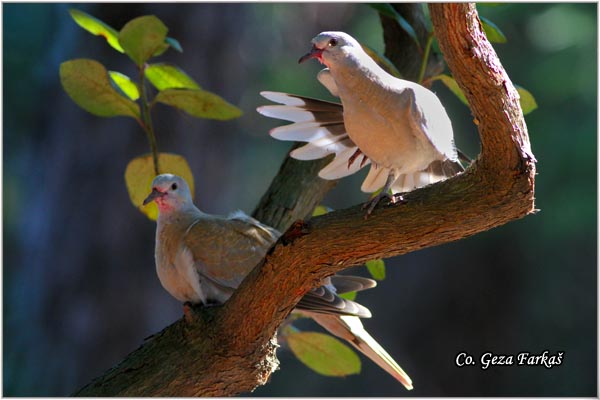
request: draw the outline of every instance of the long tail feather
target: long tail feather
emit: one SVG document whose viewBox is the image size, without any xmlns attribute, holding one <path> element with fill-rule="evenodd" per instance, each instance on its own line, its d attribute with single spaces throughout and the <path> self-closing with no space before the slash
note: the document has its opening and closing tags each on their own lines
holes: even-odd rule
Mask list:
<svg viewBox="0 0 600 400">
<path fill-rule="evenodd" d="M 406 389 L 413 390 L 412 380 L 385 350 L 364 328 L 359 318 L 351 316 L 317 315 L 312 313 L 311 317 L 319 324 L 334 335 L 347 341 L 353 346 L 404 385 Z"/>
</svg>

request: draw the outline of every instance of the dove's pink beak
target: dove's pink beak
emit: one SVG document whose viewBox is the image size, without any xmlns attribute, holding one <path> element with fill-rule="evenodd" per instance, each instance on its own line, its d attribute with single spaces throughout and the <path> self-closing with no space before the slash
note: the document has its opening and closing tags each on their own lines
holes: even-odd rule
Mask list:
<svg viewBox="0 0 600 400">
<path fill-rule="evenodd" d="M 298 63 L 301 63 L 309 59 L 314 58 L 318 59 L 322 64 L 322 54 L 324 50 L 325 49 L 320 49 L 313 45 L 313 46 L 310 52 L 306 54 L 299 59 Z"/>
<path fill-rule="evenodd" d="M 165 193 L 159 191 L 155 188 L 153 188 L 151 193 L 148 196 L 143 202 L 143 204 L 144 206 L 158 198 L 160 198 L 166 195 L 166 192 L 163 192 Z"/>
</svg>

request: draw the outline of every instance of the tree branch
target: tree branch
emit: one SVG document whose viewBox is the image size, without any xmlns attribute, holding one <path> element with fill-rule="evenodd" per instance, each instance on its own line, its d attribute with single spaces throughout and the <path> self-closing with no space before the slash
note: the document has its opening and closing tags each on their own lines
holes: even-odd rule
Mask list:
<svg viewBox="0 0 600 400">
<path fill-rule="evenodd" d="M 411 192 L 405 196 L 406 204 L 377 208 L 368 220 L 363 220 L 364 212 L 357 206 L 312 219 L 293 235 L 286 235 L 271 250 L 263 262 L 257 266 L 224 306 L 194 312 L 195 318 L 190 321 L 179 320 L 153 337 L 118 365 L 76 393 L 82 396 L 224 396 L 249 391 L 266 381 L 276 366 L 274 336 L 278 327 L 304 293 L 325 277 L 345 268 L 374 258 L 394 256 L 467 237 L 522 217 L 534 211 L 534 187 L 535 165 L 517 93 L 481 28 L 474 4 L 431 4 L 430 11 L 437 37 L 449 67 L 468 99 L 481 137 L 482 151 L 478 160 L 464 173 L 452 179 Z M 288 202 L 266 195 L 255 215 L 264 217 L 264 221 L 283 227 L 308 212 L 290 198 Z M 288 168 L 307 168 L 314 173 L 320 166 L 286 161 L 279 174 L 289 173 Z M 300 203 L 312 207 L 319 193 L 310 201 Z M 268 203 L 271 211 L 261 211 Z M 314 176 L 304 183 L 314 182 Z"/>
</svg>

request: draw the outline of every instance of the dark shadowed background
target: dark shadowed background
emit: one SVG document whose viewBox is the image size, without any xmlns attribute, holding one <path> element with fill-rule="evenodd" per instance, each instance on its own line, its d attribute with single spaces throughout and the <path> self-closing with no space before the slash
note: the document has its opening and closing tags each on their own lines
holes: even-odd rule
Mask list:
<svg viewBox="0 0 600 400">
<path fill-rule="evenodd" d="M 526 117 L 537 164 L 536 205 L 540 213 L 461 241 L 387 260 L 387 280 L 357 298 L 375 314 L 364 325 L 408 372 L 416 387 L 411 393 L 366 358 L 360 375 L 346 378 L 323 378 L 305 367 L 286 349 L 277 352 L 282 365 L 269 384 L 254 391 L 259 396 L 531 396 L 597 396 L 597 41 L 596 4 L 554 4 L 479 6 L 480 13 L 495 22 L 508 38 L 508 43 L 494 45 L 513 82 L 531 90 L 540 108 Z M 131 118 L 98 118 L 78 108 L 61 89 L 57 73 L 61 61 L 83 57 L 96 59 L 111 69 L 134 75 L 132 62 L 74 24 L 65 4 L 4 4 L 3 10 L 3 171 L 3 387 L 5 396 L 66 396 L 121 360 L 151 335 L 182 316 L 181 305 L 162 289 L 154 271 L 154 224 L 133 208 L 122 177 L 128 160 L 149 151 L 144 134 Z M 311 37 L 324 30 L 343 30 L 382 52 L 382 31 L 376 12 L 364 4 L 74 4 L 119 29 L 133 17 L 154 13 L 170 28 L 169 35 L 179 40 L 185 53 L 168 52 L 160 58 L 178 64 L 204 88 L 219 94 L 245 111 L 241 118 L 227 122 L 199 120 L 161 105 L 154 118 L 160 151 L 180 153 L 188 159 L 196 179 L 196 203 L 206 212 L 223 214 L 238 208 L 251 213 L 291 146 L 268 137 L 267 131 L 279 123 L 256 114 L 255 107 L 267 103 L 257 93 L 265 89 L 322 97 L 327 93 L 314 78 L 320 67 L 314 62 L 298 65 L 295 61 L 309 49 Z M 478 359 L 486 350 L 498 354 L 537 353 L 564 351 L 563 364 L 555 367 L 455 367 L 455 355 L 464 351 Z M 434 86 L 453 122 L 457 145 L 474 158 L 478 152 L 478 138 L 468 109 L 438 82 Z M 359 189 L 364 173 L 341 181 L 326 198 L 324 204 L 340 209 L 366 200 Z"/>
</svg>

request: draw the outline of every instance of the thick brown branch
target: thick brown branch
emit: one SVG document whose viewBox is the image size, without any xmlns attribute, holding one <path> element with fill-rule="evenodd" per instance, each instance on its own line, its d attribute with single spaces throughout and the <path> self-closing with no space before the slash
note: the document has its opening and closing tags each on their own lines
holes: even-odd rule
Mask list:
<svg viewBox="0 0 600 400">
<path fill-rule="evenodd" d="M 247 278 L 225 306 L 199 312 L 192 321 L 180 320 L 153 337 L 120 364 L 79 391 L 76 395 L 97 396 L 160 396 L 231 395 L 250 390 L 267 380 L 275 365 L 273 338 L 277 328 L 293 308 L 301 296 L 322 278 L 344 268 L 378 257 L 389 257 L 463 238 L 498 226 L 531 213 L 534 209 L 534 159 L 530 150 L 526 127 L 515 90 L 481 28 L 474 5 L 466 4 L 434 4 L 430 9 L 437 37 L 450 69 L 467 96 L 481 136 L 482 150 L 480 157 L 467 172 L 450 180 L 409 193 L 404 204 L 376 209 L 368 220 L 363 220 L 364 212 L 357 206 L 310 220 L 302 235 L 289 242 L 276 244 L 263 262 Z M 254 214 L 271 223 L 284 228 L 295 218 L 308 212 L 288 203 L 265 196 L 262 203 L 274 203 L 270 211 L 261 214 L 262 207 Z M 315 197 L 304 206 L 314 205 Z"/>
</svg>

